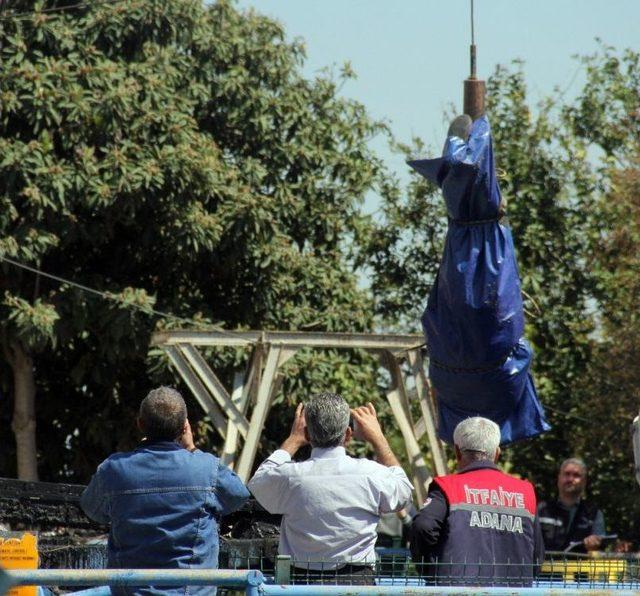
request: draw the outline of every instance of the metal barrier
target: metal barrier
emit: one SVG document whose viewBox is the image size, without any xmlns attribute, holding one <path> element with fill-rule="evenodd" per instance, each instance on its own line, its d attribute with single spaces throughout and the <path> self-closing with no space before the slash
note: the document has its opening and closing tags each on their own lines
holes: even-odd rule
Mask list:
<svg viewBox="0 0 640 596">
<path fill-rule="evenodd" d="M 189 585 L 198 586 L 214 586 L 237 593 L 242 591 L 250 596 L 275 595 L 307 596 L 313 594 L 320 596 L 395 595 L 476 594 L 499 596 L 519 594 L 566 596 L 596 590 L 600 593 L 609 591 L 617 595 L 640 594 L 640 559 L 633 557 L 621 558 L 584 556 L 548 560 L 541 566 L 533 568 L 529 565 L 455 564 L 439 564 L 431 562 L 417 565 L 408 558 L 404 550 L 378 550 L 378 562 L 371 568 L 354 563 L 336 570 L 327 562 L 325 569 L 318 563 L 305 563 L 280 555 L 263 569 L 173 570 L 142 569 L 62 570 L 49 569 L 0 571 L 0 596 L 13 586 L 26 585 L 48 586 L 138 586 L 151 585 L 164 587 Z M 109 593 L 105 587 L 75 593 L 87 596 L 102 596 Z M 261 566 L 266 562 L 261 557 L 252 562 Z"/>
<path fill-rule="evenodd" d="M 407 549 L 376 548 L 377 560 L 365 583 L 358 573 L 348 573 L 333 571 L 330 563 L 326 562 L 324 567 L 317 562 L 296 561 L 287 556 L 269 556 L 255 551 L 249 556 L 230 557 L 227 563 L 229 567 L 238 566 L 260 570 L 268 582 L 283 585 L 360 585 L 368 583 L 380 586 L 415 587 L 454 585 L 460 587 L 481 585 L 496 588 L 519 588 L 532 587 L 542 589 L 595 589 L 640 590 L 640 558 L 636 555 L 625 555 L 601 553 L 597 555 L 554 553 L 540 566 L 523 565 L 518 563 L 498 564 L 487 562 L 481 565 L 434 563 L 417 564 L 411 560 Z"/>
<path fill-rule="evenodd" d="M 0 571 L 0 596 L 13 586 L 24 585 L 116 585 L 121 586 L 152 585 L 159 586 L 202 585 L 243 589 L 248 596 L 401 596 L 434 596 L 439 594 L 448 595 L 525 596 L 558 596 L 558 588 L 533 587 L 529 588 L 450 586 L 379 586 L 309 585 L 283 585 L 266 583 L 264 577 L 258 571 L 235 572 L 228 570 L 147 570 L 17 570 L 9 572 Z M 618 596 L 635 595 L 639 593 L 631 590 L 612 589 L 600 590 L 598 594 L 609 592 Z M 587 590 L 575 589 L 561 589 L 562 596 L 584 595 Z M 75 595 L 104 594 L 104 591 L 88 590 Z"/>
<path fill-rule="evenodd" d="M 264 576 L 257 570 L 170 569 L 130 569 L 86 570 L 57 570 L 47 569 L 6 571 L 0 569 L 0 595 L 6 594 L 10 588 L 17 586 L 33 585 L 42 586 L 139 586 L 151 585 L 164 587 L 189 585 L 198 586 L 212 586 L 244 589 L 246 596 L 259 596 L 259 588 L 264 582 Z"/>
<path fill-rule="evenodd" d="M 372 596 L 376 595 L 385 596 L 407 596 L 466 595 L 507 596 L 559 596 L 558 590 L 554 588 L 524 588 L 468 587 L 441 586 L 437 587 L 365 586 L 337 586 L 294 585 L 286 586 L 265 584 L 259 588 L 259 594 L 266 596 Z M 639 592 L 628 590 L 618 590 L 613 589 L 599 591 L 598 596 L 610 592 L 612 596 L 637 596 Z M 585 590 L 575 589 L 562 589 L 561 596 L 585 596 Z"/>
</svg>

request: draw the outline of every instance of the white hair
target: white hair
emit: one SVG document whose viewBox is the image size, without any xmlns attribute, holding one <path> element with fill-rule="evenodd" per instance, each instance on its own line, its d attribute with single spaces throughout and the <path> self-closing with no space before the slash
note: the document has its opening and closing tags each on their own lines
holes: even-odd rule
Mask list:
<svg viewBox="0 0 640 596">
<path fill-rule="evenodd" d="M 493 459 L 500 444 L 500 430 L 498 425 L 494 422 L 486 418 L 476 416 L 465 419 L 456 426 L 453 437 L 455 445 L 459 448 L 461 452 L 471 452 L 479 455 L 483 453 L 486 459 Z"/>
</svg>

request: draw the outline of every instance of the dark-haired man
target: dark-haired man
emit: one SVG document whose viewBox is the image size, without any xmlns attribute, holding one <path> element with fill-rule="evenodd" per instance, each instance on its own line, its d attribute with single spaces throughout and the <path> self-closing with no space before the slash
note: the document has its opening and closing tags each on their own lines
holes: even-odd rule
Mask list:
<svg viewBox="0 0 640 596">
<path fill-rule="evenodd" d="M 382 431 L 372 404 L 350 410 L 346 401 L 338 394 L 324 393 L 312 397 L 306 405 L 297 407 L 291 432 L 280 448 L 262 463 L 248 485 L 255 497 L 270 513 L 283 514 L 279 548 L 280 554 L 291 555 L 295 566 L 304 569 L 306 578 L 314 582 L 335 582 L 338 574 L 340 583 L 373 584 L 373 565 L 375 561 L 376 528 L 381 514 L 400 510 L 411 502 L 412 486 L 393 453 Z M 345 447 L 353 436 L 369 442 L 373 448 L 377 461 L 346 456 Z M 291 462 L 298 449 L 308 443 L 312 446 L 311 459 L 301 462 Z M 355 435 L 349 425 L 350 413 L 355 423 Z"/>
<path fill-rule="evenodd" d="M 218 568 L 218 518 L 239 508 L 249 496 L 247 489 L 233 472 L 220 464 L 218 458 L 195 447 L 184 400 L 176 390 L 162 386 L 150 392 L 141 403 L 137 423 L 145 438 L 135 451 L 112 455 L 100 465 L 81 497 L 81 506 L 89 517 L 102 523 L 110 523 L 108 550 L 108 565 L 112 568 L 196 568 Z M 154 588 L 150 587 L 112 588 L 114 594 L 212 594 L 216 590 L 211 587 Z"/>
<path fill-rule="evenodd" d="M 546 548 L 551 551 L 563 551 L 568 548 L 573 552 L 583 552 L 598 550 L 602 542 L 602 538 L 605 534 L 605 523 L 603 514 L 596 504 L 584 499 L 587 480 L 587 465 L 579 458 L 570 458 L 563 461 L 560 467 L 557 480 L 558 494 L 558 499 L 545 501 L 539 504 L 538 511 Z"/>
</svg>

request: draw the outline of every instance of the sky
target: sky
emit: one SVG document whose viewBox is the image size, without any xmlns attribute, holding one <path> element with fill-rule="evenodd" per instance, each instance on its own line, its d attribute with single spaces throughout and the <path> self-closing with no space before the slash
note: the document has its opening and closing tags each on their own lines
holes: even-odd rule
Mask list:
<svg viewBox="0 0 640 596">
<path fill-rule="evenodd" d="M 305 75 L 312 76 L 324 67 L 338 67 L 348 60 L 359 78 L 343 86 L 342 93 L 363 103 L 373 117 L 388 120 L 397 139 L 408 143 L 416 135 L 435 147 L 441 147 L 446 128 L 445 114 L 453 104 L 461 111 L 463 81 L 469 74 L 470 0 L 238 0 L 238 8 L 252 8 L 283 23 L 288 37 L 304 39 L 308 58 L 304 68 Z M 517 59 L 523 60 L 530 101 L 534 103 L 553 92 L 557 86 L 570 98 L 578 93 L 585 73 L 573 56 L 594 53 L 598 48 L 597 37 L 612 47 L 640 49 L 640 0 L 475 0 L 475 40 L 477 45 L 479 78 L 488 78 L 498 64 L 508 64 Z M 401 156 L 394 156 L 380 139 L 373 145 L 397 175 L 404 179 L 408 172 Z"/>
</svg>

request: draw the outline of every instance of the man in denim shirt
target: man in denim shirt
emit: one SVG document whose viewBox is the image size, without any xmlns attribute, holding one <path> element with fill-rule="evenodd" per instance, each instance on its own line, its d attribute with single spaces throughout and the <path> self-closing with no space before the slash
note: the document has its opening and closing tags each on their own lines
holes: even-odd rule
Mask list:
<svg viewBox="0 0 640 596">
<path fill-rule="evenodd" d="M 213 455 L 196 449 L 188 420 L 185 402 L 175 389 L 161 387 L 150 392 L 141 404 L 137 423 L 145 438 L 134 452 L 113 454 L 101 464 L 81 497 L 81 506 L 91 519 L 111 525 L 108 544 L 108 564 L 110 568 L 217 569 L 219 545 L 218 518 L 238 509 L 249 498 L 249 493 L 239 478 Z M 171 588 L 158 587 L 112 588 L 113 594 L 212 594 L 215 590 L 210 586 L 192 587 Z"/>
</svg>

